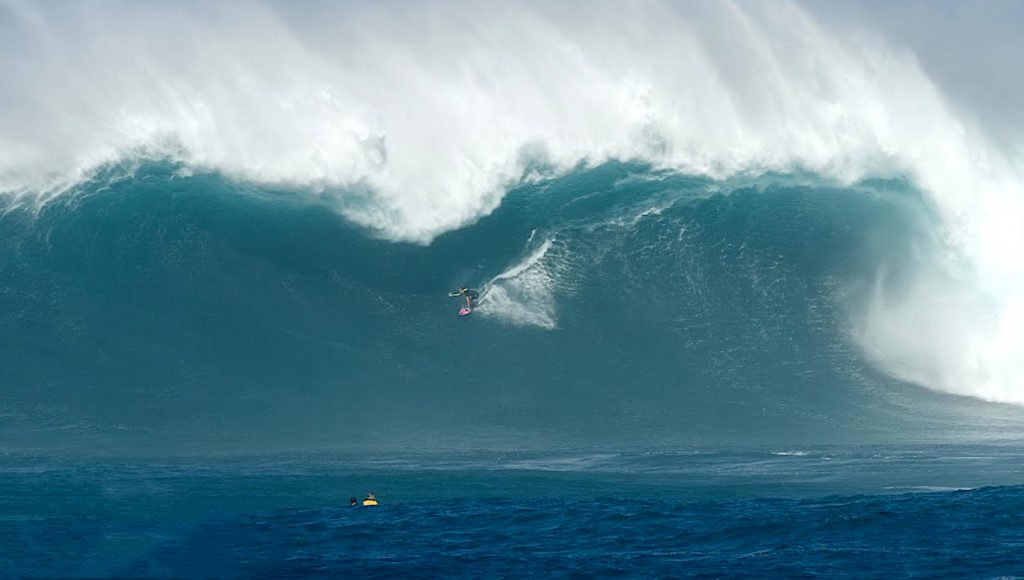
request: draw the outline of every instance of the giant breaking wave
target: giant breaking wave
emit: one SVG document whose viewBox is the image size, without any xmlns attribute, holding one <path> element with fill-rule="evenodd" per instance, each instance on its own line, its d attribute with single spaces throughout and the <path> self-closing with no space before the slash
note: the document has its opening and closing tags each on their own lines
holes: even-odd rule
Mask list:
<svg viewBox="0 0 1024 580">
<path fill-rule="evenodd" d="M 12 81 L 0 87 L 0 184 L 8 208 L 7 270 L 33 272 L 31 236 L 89 223 L 89 194 L 124 196 L 110 215 L 161 222 L 146 212 L 181 211 L 170 199 L 176 182 L 193 195 L 205 183 L 209 203 L 241 211 L 216 192 L 257 199 L 279 196 L 326 206 L 379 239 L 377 260 L 404 253 L 406 241 L 437 248 L 506 207 L 516 226 L 490 230 L 499 253 L 470 249 L 477 262 L 439 279 L 420 264 L 424 282 L 402 281 L 420 291 L 463 281 L 489 285 L 480 314 L 513 327 L 565 332 L 566 298 L 596 291 L 603 263 L 581 239 L 616 224 L 628 230 L 667 212 L 680 240 L 707 226 L 682 199 L 714 199 L 738 190 L 763 192 L 757 215 L 743 218 L 770 223 L 793 202 L 770 184 L 804 180 L 823 196 L 855 191 L 867 200 L 913 197 L 913 210 L 897 211 L 903 234 L 870 239 L 873 221 L 829 221 L 832 228 L 861 227 L 862 243 L 892 244 L 837 278 L 803 273 L 839 305 L 827 323 L 886 373 L 933 389 L 1000 402 L 1024 403 L 1024 268 L 1013 252 L 1022 245 L 1020 167 L 973 125 L 970 114 L 951 105 L 909 52 L 873 37 L 829 29 L 794 4 L 697 3 L 682 6 L 652 1 L 627 6 L 488 4 L 311 4 L 301 14 L 283 5 L 251 3 L 218 6 L 113 4 L 52 7 L 15 2 L 4 5 L 2 71 Z M 671 248 L 660 237 L 632 250 L 665 254 L 657 272 L 677 278 L 705 247 Z M 814 220 L 797 211 L 783 228 L 795 239 L 813 245 Z M 719 255 L 726 273 L 745 268 L 763 277 L 765 264 L 750 265 L 728 252 Z M 101 290 L 79 281 L 83 298 L 105 291 L 128 293 L 123 272 Z M 908 180 L 900 195 L 882 194 L 872 178 Z M 696 278 L 673 279 L 672 292 L 710 291 Z M 626 185 L 692 179 L 699 185 L 671 185 L 657 191 Z M 596 178 L 620 163 L 632 168 L 609 183 Z M 684 333 L 666 340 L 680 354 L 695 340 Z M 347 254 L 333 267 L 350 275 L 358 258 Z M 677 306 L 642 314 L 651 318 L 681 316 Z M 615 202 L 587 202 L 602 191 L 620 192 Z M 637 283 L 652 289 L 655 271 L 642 270 Z M 132 191 L 153 190 L 144 210 Z M 363 280 L 366 291 L 398 274 Z M 231 235 L 185 211 L 220 238 Z M 728 335 L 721 321 L 707 318 L 708 329 Z M 316 239 L 318 249 L 354 241 Z M 144 179 L 159 179 L 167 188 L 137 186 Z M 600 316 L 579 305 L 575 317 Z M 235 309 L 249 291 L 239 286 Z M 525 395 L 504 394 L 508 406 Z M 123 234 L 143 246 L 153 240 Z"/>
</svg>

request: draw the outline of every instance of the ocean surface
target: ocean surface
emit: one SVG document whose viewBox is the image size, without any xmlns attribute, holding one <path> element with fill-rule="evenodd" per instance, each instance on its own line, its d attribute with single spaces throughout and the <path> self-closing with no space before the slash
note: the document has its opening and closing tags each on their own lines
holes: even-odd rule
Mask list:
<svg viewBox="0 0 1024 580">
<path fill-rule="evenodd" d="M 1000 68 L 995 61 L 1019 53 L 1020 3 L 940 4 L 753 2 L 301 2 L 48 2 L 0 1 L 0 577 L 1024 577 L 1024 332 L 1024 187 L 1017 63 Z M 460 286 L 480 293 L 471 316 L 458 317 Z M 380 507 L 348 507 L 372 491 Z"/>
<path fill-rule="evenodd" d="M 643 453 L 513 452 L 406 454 L 335 453 L 102 461 L 6 458 L 1 463 L 0 574 L 6 577 L 464 577 L 529 576 L 721 577 L 726 576 L 813 577 L 1013 577 L 1024 573 L 1022 458 L 1020 447 L 990 446 L 837 447 L 748 451 L 725 450 L 652 451 Z M 348 496 L 361 497 L 372 489 L 381 501 L 378 507 L 348 507 Z"/>
</svg>

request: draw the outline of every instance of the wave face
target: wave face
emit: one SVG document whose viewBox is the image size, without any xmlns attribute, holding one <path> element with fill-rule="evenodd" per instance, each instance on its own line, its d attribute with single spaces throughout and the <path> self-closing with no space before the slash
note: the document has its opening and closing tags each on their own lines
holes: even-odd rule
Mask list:
<svg viewBox="0 0 1024 580">
<path fill-rule="evenodd" d="M 329 204 L 310 202 L 290 192 L 248 188 L 213 174 L 181 177 L 174 166 L 149 166 L 133 178 L 98 182 L 35 213 L 16 209 L 4 215 L 0 265 L 6 279 L 2 361 L 5 389 L 5 440 L 15 445 L 90 446 L 191 450 L 363 445 L 517 446 L 883 440 L 967 433 L 1001 436 L 1014 422 L 1000 408 L 931 394 L 878 373 L 856 342 L 856 324 L 879 291 L 874 275 L 885 263 L 890 281 L 915 271 L 929 244 L 933 215 L 902 182 L 878 182 L 840 189 L 791 177 L 732 183 L 654 172 L 643 166 L 613 164 L 514 190 L 494 213 L 425 246 L 384 241 L 338 217 Z M 473 316 L 462 319 L 447 291 L 464 283 L 484 293 Z"/>
<path fill-rule="evenodd" d="M 910 391 L 901 381 L 988 401 L 1024 403 L 1024 269 L 1015 251 L 1024 244 L 1020 148 L 995 146 L 923 71 L 912 53 L 856 31 L 825 26 L 795 4 L 651 3 L 623 5 L 308 3 L 300 11 L 278 4 L 137 6 L 133 3 L 52 7 L 10 1 L 0 8 L 0 70 L 10 82 L 0 85 L 0 190 L 4 195 L 5 342 L 7 431 L 25 440 L 77 430 L 109 438 L 195 436 L 197 441 L 305 441 L 312 438 L 430 437 L 445 432 L 508 440 L 540 433 L 590 441 L 599 436 L 746 438 L 886 432 L 893 412 L 944 424 L 964 414 L 991 423 L 986 405 Z M 436 298 L 460 282 L 487 287 L 478 316 L 455 322 Z"/>
</svg>

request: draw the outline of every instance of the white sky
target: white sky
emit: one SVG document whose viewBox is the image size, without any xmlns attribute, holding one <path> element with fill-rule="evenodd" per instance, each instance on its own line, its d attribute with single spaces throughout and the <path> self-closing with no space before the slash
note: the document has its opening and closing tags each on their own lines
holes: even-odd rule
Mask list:
<svg viewBox="0 0 1024 580">
<path fill-rule="evenodd" d="M 974 117 L 991 137 L 1004 142 L 1020 143 L 1024 127 L 1024 2 L 1017 0 L 869 0 L 852 2 L 804 0 L 800 5 L 829 28 L 852 28 L 879 35 L 893 46 L 906 48 L 916 55 L 926 72 L 961 110 Z"/>
</svg>

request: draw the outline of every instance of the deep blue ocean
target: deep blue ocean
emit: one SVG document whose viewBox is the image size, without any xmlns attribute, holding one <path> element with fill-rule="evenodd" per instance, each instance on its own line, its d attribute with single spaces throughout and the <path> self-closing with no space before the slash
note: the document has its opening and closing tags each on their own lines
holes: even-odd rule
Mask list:
<svg viewBox="0 0 1024 580">
<path fill-rule="evenodd" d="M 0 574 L 6 577 L 491 577 L 553 576 L 692 577 L 1015 577 L 1024 573 L 1022 509 L 1024 504 L 1020 447 L 998 446 L 840 447 L 771 451 L 699 450 L 634 453 L 522 452 L 344 454 L 340 453 L 101 461 L 7 458 L 1 463 Z M 372 489 L 382 503 L 376 507 L 348 507 L 349 494 L 360 497 Z"/>
</svg>

